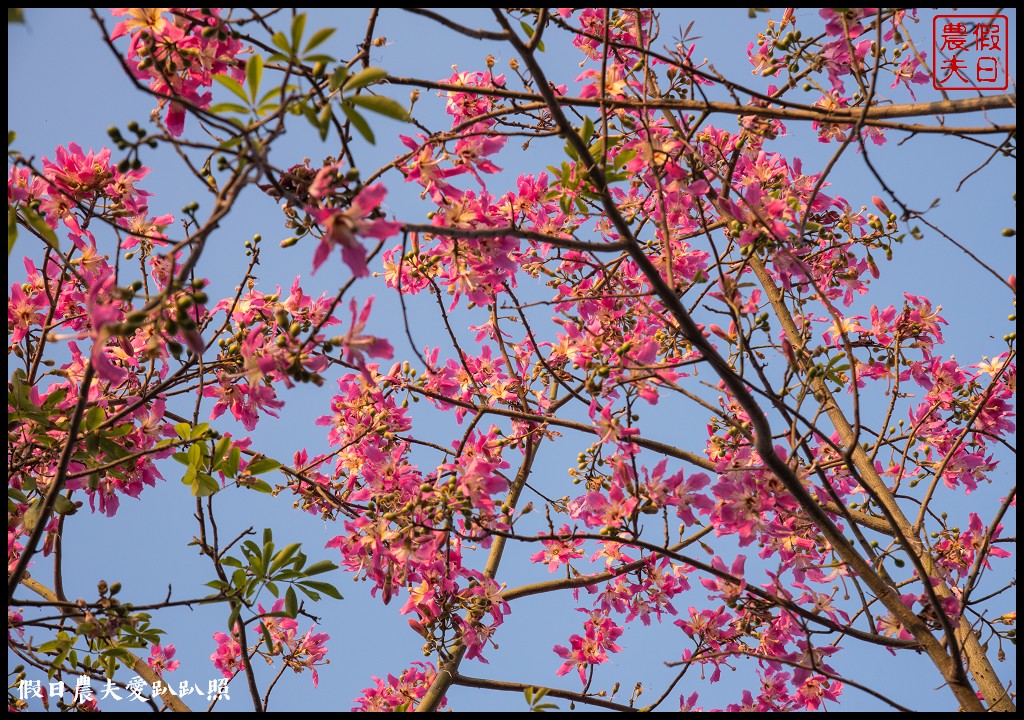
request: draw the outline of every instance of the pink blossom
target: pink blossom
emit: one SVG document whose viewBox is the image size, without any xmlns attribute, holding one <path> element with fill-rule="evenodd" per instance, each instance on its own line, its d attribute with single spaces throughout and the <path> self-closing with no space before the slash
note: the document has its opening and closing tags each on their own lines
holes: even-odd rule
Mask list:
<svg viewBox="0 0 1024 720">
<path fill-rule="evenodd" d="M 569 565 L 571 561 L 585 556 L 582 546 L 585 541 L 581 539 L 568 538 L 563 540 L 546 540 L 541 543 L 546 548 L 530 556 L 531 562 L 538 563 L 542 562 L 548 565 L 549 572 L 554 573 L 560 565 Z M 568 525 L 564 525 L 558 531 L 558 535 L 569 535 L 571 531 Z"/>
<path fill-rule="evenodd" d="M 163 676 L 164 671 L 171 672 L 177 669 L 180 665 L 180 661 L 173 660 L 176 650 L 175 645 L 168 645 L 162 646 L 158 644 L 153 644 L 150 649 L 150 656 L 147 660 L 147 664 L 156 672 L 158 676 Z"/>
<path fill-rule="evenodd" d="M 217 644 L 217 648 L 210 657 L 216 668 L 221 671 L 223 677 L 230 679 L 242 669 L 241 656 L 241 648 L 237 640 L 220 631 L 212 635 Z"/>
<path fill-rule="evenodd" d="M 306 210 L 324 230 L 313 258 L 313 268 L 314 272 L 320 267 L 334 248 L 340 246 L 342 250 L 342 259 L 356 277 L 362 277 L 370 274 L 366 262 L 366 249 L 356 238 L 361 237 L 371 237 L 384 240 L 398 233 L 401 225 L 380 218 L 370 219 L 370 215 L 378 210 L 387 193 L 383 183 L 363 188 L 345 209 L 330 207 L 311 207 Z"/>
<path fill-rule="evenodd" d="M 389 342 L 385 339 L 369 335 L 361 334 L 365 328 L 372 308 L 374 298 L 370 297 L 366 302 L 357 317 L 357 302 L 353 299 L 350 304 L 352 322 L 349 329 L 344 336 L 340 336 L 337 343 L 344 348 L 345 359 L 360 368 L 365 368 L 364 354 L 370 357 L 389 359 L 393 356 L 393 349 Z"/>
</svg>

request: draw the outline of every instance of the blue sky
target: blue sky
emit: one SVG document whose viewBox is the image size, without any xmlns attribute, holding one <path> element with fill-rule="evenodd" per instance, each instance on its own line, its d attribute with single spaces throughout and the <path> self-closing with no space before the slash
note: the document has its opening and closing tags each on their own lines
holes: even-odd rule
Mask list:
<svg viewBox="0 0 1024 720">
<path fill-rule="evenodd" d="M 107 126 L 146 120 L 154 103 L 125 80 L 85 10 L 27 10 L 27 25 L 9 27 L 8 127 L 19 135 L 14 147 L 29 156 L 52 156 L 54 147 L 72 141 L 87 149 L 108 145 Z M 194 531 L 192 499 L 168 469 L 168 482 L 131 502 L 114 518 L 78 516 L 68 523 L 66 572 L 69 597 L 92 597 L 98 578 L 124 583 L 123 597 L 146 603 L 164 596 L 171 581 L 175 597 L 196 596 L 212 572 L 187 545 Z M 985 162 L 990 150 L 972 143 L 918 135 L 899 145 L 902 136 L 891 132 L 888 146 L 871 152 L 871 160 L 913 208 L 923 208 L 942 198 L 929 218 L 1005 276 L 1016 269 L 1016 240 L 1000 236 L 1001 229 L 1016 226 L 1014 161 L 993 162 L 956 189 L 963 175 Z M 321 670 L 320 690 L 314 691 L 308 674 L 285 677 L 270 709 L 345 710 L 373 675 L 399 674 L 411 661 L 422 659 L 419 636 L 408 630 L 395 602 L 389 608 L 368 597 L 367 589 L 335 572 L 330 576 L 347 598 L 309 609 L 323 619 L 319 629 L 329 633 L 331 665 Z M 1010 293 L 947 242 L 930 232 L 922 241 L 906 240 L 869 297 L 873 303 L 900 305 L 903 291 L 930 297 L 949 322 L 946 350 L 971 363 L 1003 351 L 1001 336 L 1015 327 L 1004 318 L 1013 311 Z M 214 238 L 200 268 L 215 281 L 211 297 L 228 292 L 235 279 L 229 270 L 243 263 L 241 242 L 260 232 L 266 237 L 259 284 L 266 293 L 302 274 L 306 293 L 333 292 L 348 272 L 335 257 L 310 279 L 311 243 L 283 252 L 276 243 L 287 235 L 275 204 L 253 187 Z M 557 611 L 544 597 L 519 600 L 497 638 L 501 650 L 488 653 L 492 665 L 464 665 L 465 673 L 577 689 L 574 675 L 558 682 L 553 673 L 560 663 L 550 650 L 579 628 L 570 603 L 561 602 Z M 454 63 L 464 70 L 482 69 L 485 55 L 494 54 L 498 68 L 506 67 L 512 50 L 462 38 L 398 10 L 384 9 L 377 29 L 388 41 L 373 52 L 373 62 L 396 74 L 435 80 L 448 76 Z M 748 20 L 744 10 L 664 11 L 663 38 L 667 41 L 694 19 L 695 59 L 706 57 L 722 73 L 761 88 L 766 81 L 751 75 L 744 50 L 766 19 Z M 290 507 L 286 500 L 236 492 L 218 501 L 222 530 L 273 527 L 278 544 L 301 541 L 311 560 L 336 557 L 322 546 L 339 531 Z M 172 678 L 204 684 L 218 675 L 207 659 L 214 648 L 211 633 L 223 630 L 226 618 L 204 608 L 169 611 L 158 618 L 184 665 Z M 598 673 L 599 685 L 621 680 L 625 694 L 637 680 L 656 688 L 666 672 L 644 659 L 678 654 L 679 633 L 667 623 L 663 628 L 630 628 L 623 639 L 624 651 Z M 256 447 L 285 461 L 319 431 L 311 420 L 327 412 L 327 395 L 308 386 L 285 394 L 284 423 L 263 422 L 252 435 Z M 851 652 L 836 666 L 862 683 L 878 682 L 919 709 L 948 709 L 949 693 L 937 690 L 934 705 L 920 694 L 929 684 L 892 682 L 915 666 L 913 658 Z M 175 212 L 195 197 L 173 159 L 163 152 L 145 160 L 155 169 L 144 181 L 154 213 Z M 398 300 L 373 278 L 356 283 L 354 297 L 378 296 L 369 331 L 390 337 L 398 360 L 412 356 L 400 328 Z M 852 148 L 833 170 L 834 191 L 857 205 L 882 192 Z M 311 12 L 309 28 L 338 24 L 339 32 L 325 47 L 345 58 L 362 38 L 366 13 L 357 9 Z M 824 165 L 835 148 L 817 143 L 809 128 L 789 123 L 790 134 L 771 148 L 791 157 L 800 156 L 809 171 Z M 390 161 L 399 151 L 397 122 L 374 118 L 377 148 L 361 147 L 356 156 L 364 172 Z M 284 167 L 309 156 L 315 167 L 331 151 L 300 131 L 286 137 L 270 159 Z M 426 208 L 418 200 L 418 189 L 391 175 L 387 207 L 403 220 L 422 220 Z M 454 689 L 449 698 L 456 709 L 523 709 L 524 701 L 514 696 L 488 697 L 483 691 Z M 555 80 L 568 83 L 578 72 L 579 56 L 570 46 L 550 40 L 544 58 Z M 511 152 L 497 160 L 507 170 L 490 188 L 502 192 L 521 171 L 536 171 L 545 163 L 537 153 Z M 974 495 L 983 518 L 1013 480 L 1012 456 L 994 475 L 995 485 Z M 419 345 L 444 343 L 431 307 L 415 307 L 414 321 Z M 543 459 L 561 478 L 580 448 L 577 438 Z M 678 688 L 684 695 L 699 689 L 705 707 L 731 701 L 736 697 L 688 680 Z M 666 437 L 681 426 L 696 434 L 692 447 L 703 444 L 703 420 L 664 416 Z M 437 126 L 442 102 L 425 91 L 415 110 Z M 520 561 L 516 579 L 548 577 L 541 566 L 523 568 L 526 552 L 518 551 L 504 564 L 510 568 Z M 880 709 L 878 703 L 849 688 L 843 709 Z M 239 682 L 226 709 L 248 709 L 248 701 Z M 815 27 L 814 11 L 799 11 L 798 27 Z M 20 245 L 9 262 L 9 273 L 21 276 Z M 924 15 L 916 39 L 928 45 L 930 23 Z M 404 104 L 408 89 L 396 86 L 390 95 Z M 477 13 L 478 24 L 493 27 L 487 13 Z M 445 444 L 443 424 L 430 429 Z M 921 89 L 920 100 L 934 99 L 933 90 Z M 1011 38 L 1011 68 L 1015 68 L 1015 38 Z M 228 423 L 222 427 L 239 434 L 243 428 Z M 1015 677 L 1015 665 L 998 669 Z M 187 120 L 186 134 L 195 130 L 195 120 Z"/>
</svg>

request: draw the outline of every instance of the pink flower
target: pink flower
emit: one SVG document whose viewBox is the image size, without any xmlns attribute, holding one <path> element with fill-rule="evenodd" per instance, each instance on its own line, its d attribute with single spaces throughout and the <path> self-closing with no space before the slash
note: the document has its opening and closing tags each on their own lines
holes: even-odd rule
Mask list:
<svg viewBox="0 0 1024 720">
<path fill-rule="evenodd" d="M 284 617 L 262 617 L 262 624 L 267 630 L 276 647 L 269 649 L 273 654 L 280 651 L 282 647 L 289 647 L 294 645 L 298 622 L 292 618 Z M 285 600 L 282 598 L 275 601 L 269 613 L 279 613 L 284 610 Z M 258 611 L 262 616 L 269 612 L 262 605 L 257 604 Z"/>
<path fill-rule="evenodd" d="M 218 376 L 218 384 L 205 386 L 202 396 L 218 398 L 209 416 L 212 421 L 228 410 L 249 431 L 255 429 L 261 413 L 278 418 L 276 411 L 284 406 L 283 401 L 278 400 L 274 388 L 261 382 L 250 384 L 243 381 L 235 382 L 226 373 L 220 372 Z"/>
<path fill-rule="evenodd" d="M 355 276 L 362 277 L 370 274 L 366 262 L 366 248 L 356 239 L 362 235 L 384 240 L 398 233 L 401 225 L 380 218 L 370 220 L 369 216 L 376 211 L 384 200 L 387 191 L 383 184 L 376 184 L 363 189 L 345 209 L 330 207 L 311 207 L 306 210 L 324 229 L 324 233 L 314 255 L 313 262 L 314 272 L 320 267 L 334 248 L 338 246 L 342 247 L 342 259 L 349 267 Z"/>
<path fill-rule="evenodd" d="M 287 662 L 296 672 L 300 672 L 303 667 L 310 668 L 314 687 L 318 686 L 318 674 L 316 667 L 322 665 L 329 664 L 329 660 L 325 658 L 327 651 L 325 644 L 329 637 L 327 633 L 313 633 L 313 627 L 298 640 L 294 647 L 291 655 Z"/>
<path fill-rule="evenodd" d="M 582 548 L 584 543 L 582 539 L 567 538 L 563 540 L 546 540 L 541 543 L 546 549 L 533 554 L 530 558 L 531 562 L 536 563 L 542 562 L 548 565 L 549 572 L 555 572 L 560 565 L 568 566 L 571 561 L 586 556 Z M 568 535 L 572 532 L 568 525 L 564 525 L 558 531 L 558 535 Z"/>
<path fill-rule="evenodd" d="M 894 80 L 890 87 L 895 88 L 901 83 L 905 85 L 912 99 L 916 101 L 916 97 L 909 83 L 920 84 L 924 84 L 928 82 L 929 76 L 918 69 L 921 65 L 921 61 L 927 57 L 927 53 L 920 53 L 920 59 L 916 56 L 911 56 L 903 62 L 899 68 L 894 73 Z"/>
<path fill-rule="evenodd" d="M 244 78 L 244 66 L 236 57 L 248 50 L 219 17 L 220 8 L 197 9 L 177 8 L 168 16 L 172 8 L 113 8 L 112 15 L 129 17 L 116 25 L 110 37 L 111 41 L 126 35 L 131 37 L 125 59 L 132 73 L 137 79 L 149 82 L 149 86 L 160 98 L 159 107 L 168 107 L 165 122 L 169 133 L 176 137 L 183 132 L 186 108 L 178 98 L 201 108 L 209 107 L 213 94 L 201 89 L 211 85 L 214 75 L 229 75 L 237 79 Z M 211 27 L 222 32 L 210 32 Z"/>
<path fill-rule="evenodd" d="M 360 334 L 364 330 L 370 314 L 374 298 L 370 297 L 366 302 L 357 317 L 357 302 L 353 299 L 350 304 L 350 308 L 352 316 L 352 323 L 347 333 L 340 337 L 339 343 L 344 349 L 345 359 L 360 368 L 365 368 L 364 354 L 377 358 L 390 359 L 393 355 L 393 349 L 389 342 L 385 339 L 369 335 Z"/>
<path fill-rule="evenodd" d="M 586 637 L 575 634 L 570 637 L 570 647 L 556 645 L 553 649 L 556 655 L 566 660 L 556 671 L 556 675 L 563 676 L 567 674 L 573 669 L 577 669 L 582 682 L 586 684 L 586 671 L 590 666 L 602 664 L 608 660 L 608 656 L 595 637 Z"/>
<path fill-rule="evenodd" d="M 838 702 L 838 696 L 842 693 L 843 685 L 840 681 L 831 681 L 821 675 L 815 675 L 806 679 L 797 691 L 794 700 L 800 703 L 808 710 L 819 710 L 823 700 L 829 700 L 833 702 Z"/>
<path fill-rule="evenodd" d="M 164 671 L 172 672 L 180 666 L 180 662 L 172 659 L 176 653 L 176 649 L 174 645 L 170 645 L 162 646 L 158 644 L 153 644 L 150 649 L 150 656 L 147 660 L 147 664 L 162 678 Z"/>
<path fill-rule="evenodd" d="M 330 663 L 325 657 L 327 652 L 325 645 L 330 636 L 324 633 L 313 633 L 313 627 L 301 637 L 297 636 L 298 622 L 292 618 L 276 616 L 267 617 L 268 611 L 259 603 L 258 610 L 263 617 L 261 622 L 274 644 L 266 650 L 272 655 L 283 654 L 286 667 L 290 667 L 296 672 L 301 672 L 304 667 L 311 670 L 314 687 L 318 685 L 319 676 L 315 667 Z M 281 613 L 285 605 L 284 599 L 277 599 L 268 613 Z"/>
<path fill-rule="evenodd" d="M 412 666 L 403 671 L 399 677 L 388 675 L 386 680 L 371 675 L 375 683 L 373 687 L 363 689 L 362 695 L 355 700 L 356 705 L 352 712 L 392 712 L 403 706 L 414 708 L 418 700 L 424 696 L 438 674 L 434 665 L 428 662 L 413 662 Z M 442 700 L 438 708 L 445 707 L 447 700 Z"/>
<path fill-rule="evenodd" d="M 233 638 L 224 633 L 218 632 L 212 636 L 217 643 L 217 649 L 211 654 L 210 659 L 225 678 L 231 679 L 242 669 L 240 644 Z"/>
<path fill-rule="evenodd" d="M 24 339 L 33 326 L 42 326 L 46 316 L 41 312 L 45 305 L 45 296 L 41 295 L 29 296 L 23 291 L 21 283 L 13 283 L 11 289 L 8 305 L 8 312 L 9 328 L 12 328 L 9 343 L 17 343 Z"/>
<path fill-rule="evenodd" d="M 596 490 L 590 492 L 574 500 L 569 503 L 570 516 L 583 521 L 589 527 L 617 527 L 632 515 L 639 502 L 637 498 L 626 494 L 620 484 L 616 483 L 612 485 L 606 493 Z"/>
</svg>

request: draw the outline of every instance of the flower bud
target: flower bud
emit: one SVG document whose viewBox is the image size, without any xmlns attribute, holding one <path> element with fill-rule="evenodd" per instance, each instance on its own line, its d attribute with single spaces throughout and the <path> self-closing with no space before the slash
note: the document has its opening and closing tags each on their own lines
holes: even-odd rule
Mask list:
<svg viewBox="0 0 1024 720">
<path fill-rule="evenodd" d="M 883 200 L 877 196 L 872 196 L 871 198 L 872 202 L 875 206 L 884 216 L 888 217 L 893 214 L 891 211 Z"/>
</svg>

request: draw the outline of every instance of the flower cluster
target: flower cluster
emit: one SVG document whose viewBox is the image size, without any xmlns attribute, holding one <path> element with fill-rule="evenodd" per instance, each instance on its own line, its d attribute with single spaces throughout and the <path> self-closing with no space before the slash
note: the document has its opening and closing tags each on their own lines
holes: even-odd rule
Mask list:
<svg viewBox="0 0 1024 720">
<path fill-rule="evenodd" d="M 187 108 L 203 110 L 210 106 L 212 95 L 208 90 L 216 75 L 226 75 L 238 80 L 244 79 L 244 66 L 237 57 L 248 50 L 221 16 L 221 8 L 113 8 L 113 16 L 125 18 L 115 26 L 110 36 L 111 41 L 123 36 L 130 37 L 125 59 L 137 79 L 148 82 L 150 88 L 159 98 L 160 108 L 167 107 L 164 122 L 170 135 L 179 136 L 183 131 Z"/>
<path fill-rule="evenodd" d="M 374 686 L 363 690 L 362 695 L 355 700 L 354 712 L 394 712 L 415 710 L 418 700 L 423 697 L 433 682 L 437 674 L 435 666 L 428 662 L 414 662 L 410 667 L 403 671 L 399 677 L 389 674 L 385 680 L 373 675 Z M 440 707 L 445 707 L 447 700 L 442 700 Z"/>
<path fill-rule="evenodd" d="M 326 656 L 327 652 L 326 643 L 330 638 L 326 633 L 315 633 L 313 627 L 300 636 L 298 632 L 298 621 L 283 615 L 285 599 L 278 599 L 268 612 L 262 605 L 256 605 L 261 617 L 260 628 L 271 641 L 265 644 L 262 640 L 255 650 L 269 662 L 280 655 L 285 666 L 297 673 L 310 670 L 314 687 L 318 686 L 319 678 L 317 668 L 330 663 Z M 209 658 L 224 677 L 230 679 L 244 670 L 241 654 L 241 646 L 237 638 L 240 631 L 239 627 L 230 635 L 220 632 L 214 633 L 213 638 L 218 645 Z"/>
</svg>

